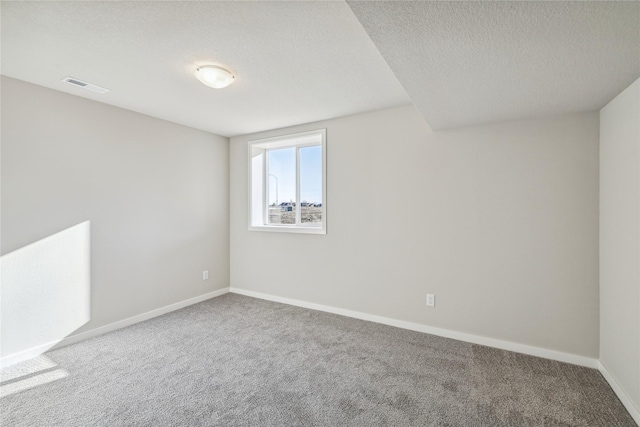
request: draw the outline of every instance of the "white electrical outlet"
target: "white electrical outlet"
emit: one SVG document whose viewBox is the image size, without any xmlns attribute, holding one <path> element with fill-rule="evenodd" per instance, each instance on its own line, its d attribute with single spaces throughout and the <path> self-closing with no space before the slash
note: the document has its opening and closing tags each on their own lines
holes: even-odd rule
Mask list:
<svg viewBox="0 0 640 427">
<path fill-rule="evenodd" d="M 207 270 L 205 271 L 203 271 L 203 280 L 208 280 L 209 278 L 209 271 Z"/>
<path fill-rule="evenodd" d="M 433 294 L 427 294 L 426 297 L 426 305 L 430 307 L 435 307 L 435 295 Z"/>
</svg>

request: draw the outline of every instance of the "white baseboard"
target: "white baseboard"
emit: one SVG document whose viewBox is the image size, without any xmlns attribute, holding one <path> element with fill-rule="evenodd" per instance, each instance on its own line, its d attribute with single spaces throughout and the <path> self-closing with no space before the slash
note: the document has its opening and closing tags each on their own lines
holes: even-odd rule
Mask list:
<svg viewBox="0 0 640 427">
<path fill-rule="evenodd" d="M 230 292 L 230 287 L 225 288 L 182 301 L 125 319 L 87 331 L 66 337 L 60 340 L 43 344 L 20 352 L 5 356 L 0 359 L 0 367 L 5 367 L 16 363 L 34 358 L 54 348 L 58 348 L 69 345 L 113 331 L 160 316 L 179 309 L 225 294 Z"/>
<path fill-rule="evenodd" d="M 598 368 L 598 360 L 593 358 L 568 353 L 502 340 L 435 327 L 349 310 L 266 294 L 234 287 L 230 287 L 230 292 L 252 297 L 286 304 L 345 316 L 358 319 L 430 334 L 467 342 L 525 354 L 596 369 Z"/>
<path fill-rule="evenodd" d="M 603 376 L 610 385 L 613 390 L 632 417 L 636 423 L 640 426 L 640 410 L 633 402 L 619 384 L 612 374 L 608 370 L 604 364 L 600 361 L 598 361 L 598 369 Z"/>
</svg>

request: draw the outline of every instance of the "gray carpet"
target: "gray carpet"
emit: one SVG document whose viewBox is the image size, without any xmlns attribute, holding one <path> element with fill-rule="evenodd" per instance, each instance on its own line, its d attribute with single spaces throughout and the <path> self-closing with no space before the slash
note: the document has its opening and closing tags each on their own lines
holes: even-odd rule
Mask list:
<svg viewBox="0 0 640 427">
<path fill-rule="evenodd" d="M 20 377 L 8 372 L 1 383 L 6 395 L 0 399 L 2 426 L 352 426 L 636 426 L 601 375 L 595 370 L 324 313 L 229 294 L 114 332 L 45 354 L 42 360 L 23 366 L 23 373 L 35 369 L 42 370 Z"/>
</svg>

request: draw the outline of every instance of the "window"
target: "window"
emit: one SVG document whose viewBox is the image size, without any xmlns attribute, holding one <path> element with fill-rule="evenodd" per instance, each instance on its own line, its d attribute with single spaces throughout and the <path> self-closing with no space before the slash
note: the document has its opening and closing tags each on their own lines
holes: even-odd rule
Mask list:
<svg viewBox="0 0 640 427">
<path fill-rule="evenodd" d="M 249 230 L 283 231 L 326 234 L 326 130 L 323 129 L 278 137 L 249 141 Z"/>
</svg>

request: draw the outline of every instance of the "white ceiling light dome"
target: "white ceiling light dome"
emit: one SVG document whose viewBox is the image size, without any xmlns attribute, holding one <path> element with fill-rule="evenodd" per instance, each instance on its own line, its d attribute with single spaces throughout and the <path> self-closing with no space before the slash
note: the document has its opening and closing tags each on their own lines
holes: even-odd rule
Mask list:
<svg viewBox="0 0 640 427">
<path fill-rule="evenodd" d="M 207 86 L 218 89 L 226 87 L 235 81 L 235 75 L 229 70 L 223 67 L 215 65 L 204 65 L 197 68 L 194 74 L 197 79 Z"/>
</svg>

